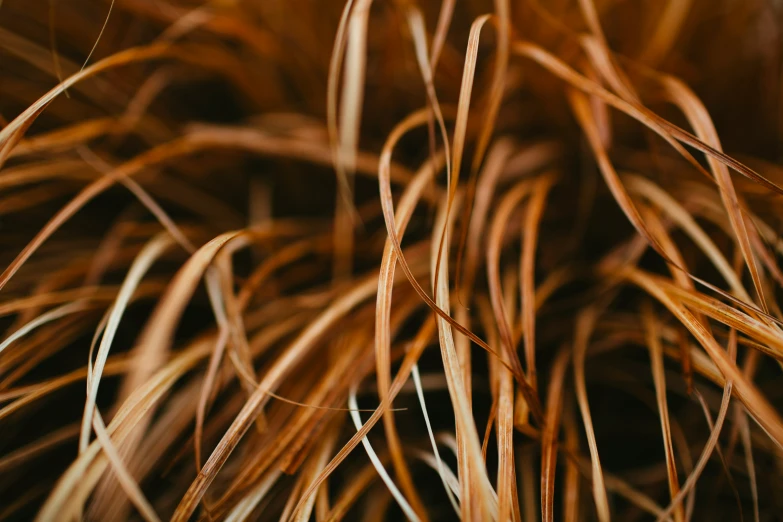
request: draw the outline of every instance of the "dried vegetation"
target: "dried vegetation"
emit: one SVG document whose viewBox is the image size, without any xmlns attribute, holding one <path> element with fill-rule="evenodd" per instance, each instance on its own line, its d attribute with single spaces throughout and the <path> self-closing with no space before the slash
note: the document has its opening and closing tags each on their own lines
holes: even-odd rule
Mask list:
<svg viewBox="0 0 783 522">
<path fill-rule="evenodd" d="M 0 520 L 350 520 L 601 521 L 778 520 L 783 512 L 783 315 L 780 308 L 783 243 L 783 4 L 774 0 L 445 0 L 432 2 L 349 0 L 6 0 L 0 3 L 0 265 Z"/>
</svg>

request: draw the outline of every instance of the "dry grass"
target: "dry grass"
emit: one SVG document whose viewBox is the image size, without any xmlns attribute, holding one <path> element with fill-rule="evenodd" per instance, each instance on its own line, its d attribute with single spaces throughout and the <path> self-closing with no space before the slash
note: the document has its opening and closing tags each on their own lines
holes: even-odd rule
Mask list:
<svg viewBox="0 0 783 522">
<path fill-rule="evenodd" d="M 182 0 L 6 0 L 0 3 L 0 232 L 3 241 L 0 304 L 0 520 L 396 520 L 607 521 L 778 520 L 783 512 L 783 314 L 780 307 L 783 213 L 783 5 L 774 0 L 552 1 Z"/>
</svg>

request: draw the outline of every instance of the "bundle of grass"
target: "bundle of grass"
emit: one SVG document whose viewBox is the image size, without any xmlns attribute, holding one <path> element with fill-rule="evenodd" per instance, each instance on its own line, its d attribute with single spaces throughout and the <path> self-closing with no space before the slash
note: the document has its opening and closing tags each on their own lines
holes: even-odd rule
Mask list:
<svg viewBox="0 0 783 522">
<path fill-rule="evenodd" d="M 773 0 L 562 1 L 262 0 L 6 0 L 0 4 L 0 234 L 2 238 L 0 382 L 0 520 L 346 520 L 603 521 L 778 520 L 783 510 L 783 396 L 779 384 L 783 351 L 783 315 L 777 301 L 783 284 L 780 144 L 783 133 L 783 5 Z"/>
</svg>

